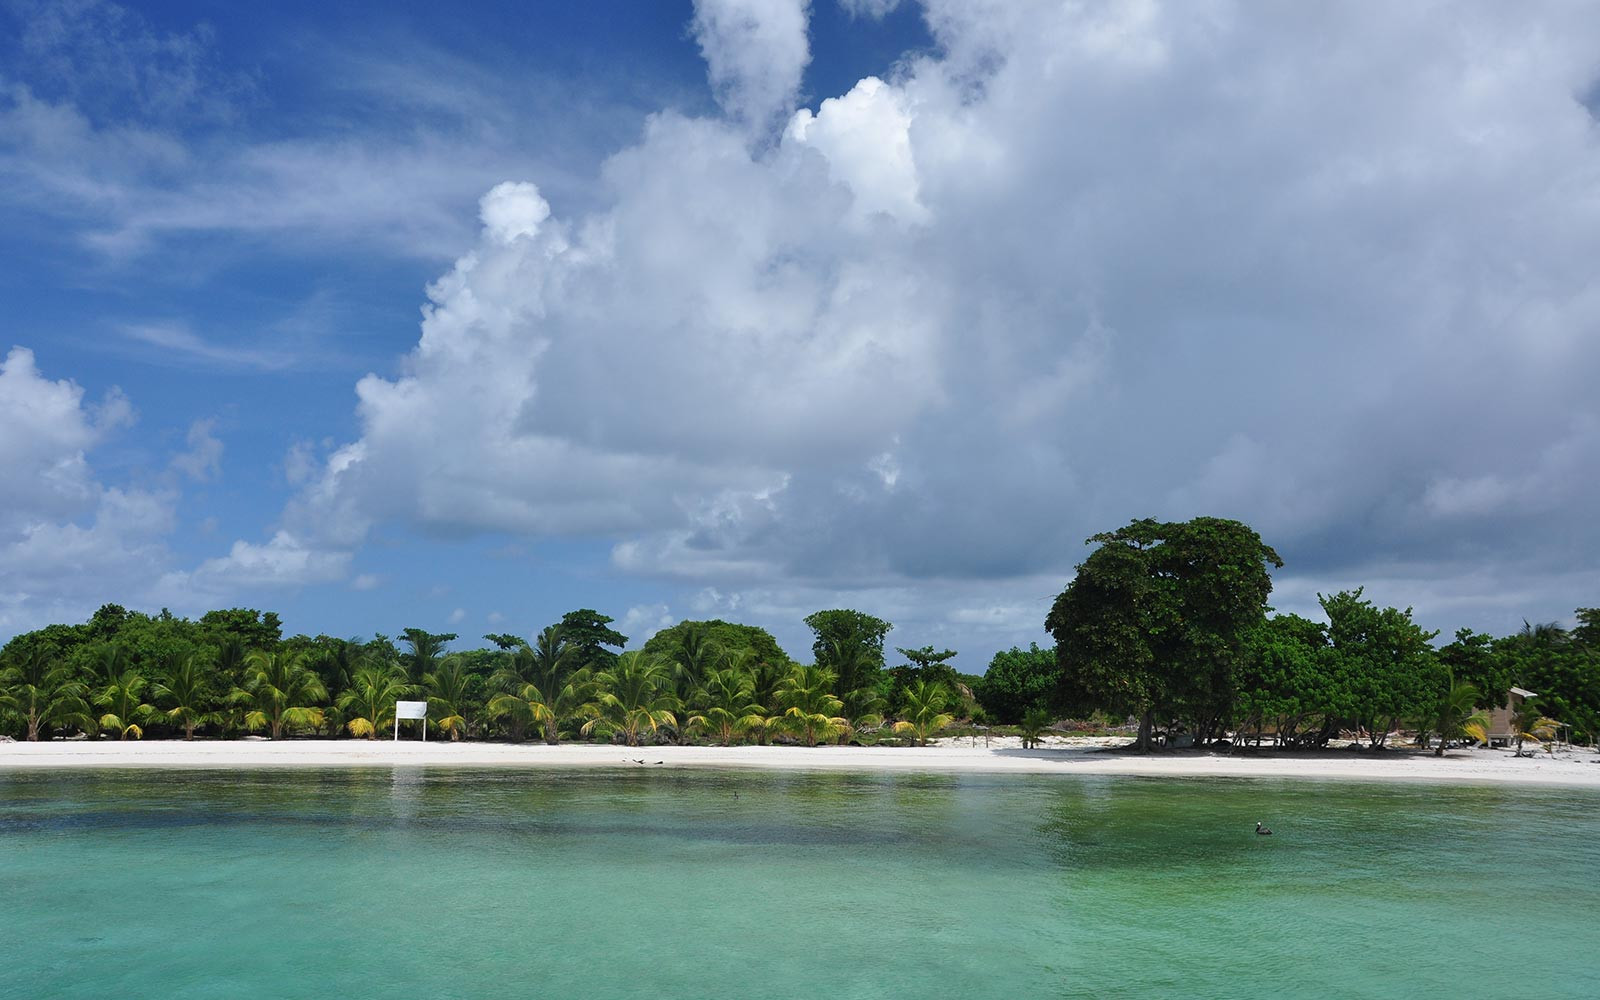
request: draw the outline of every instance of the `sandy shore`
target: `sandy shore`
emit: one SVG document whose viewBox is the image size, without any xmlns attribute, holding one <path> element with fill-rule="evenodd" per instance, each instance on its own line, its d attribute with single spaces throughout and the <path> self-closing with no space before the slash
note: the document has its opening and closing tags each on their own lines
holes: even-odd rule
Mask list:
<svg viewBox="0 0 1600 1000">
<path fill-rule="evenodd" d="M 575 744 L 561 746 L 341 740 L 112 742 L 103 740 L 0 744 L 0 770 L 52 768 L 222 768 L 431 766 L 435 767 L 552 768 L 658 767 L 952 773 L 986 773 L 1192 777 L 1255 777 L 1583 786 L 1600 790 L 1600 755 L 1584 750 L 1516 759 L 1509 751 L 1456 750 L 1442 758 L 1403 749 L 1373 754 L 1342 750 L 1311 754 L 1219 754 L 1188 752 L 1137 755 L 1115 752 L 1120 740 L 1052 739 L 1041 749 L 1023 750 L 1016 738 L 995 738 L 991 743 L 947 740 L 928 748 L 848 747 L 628 747 Z"/>
</svg>

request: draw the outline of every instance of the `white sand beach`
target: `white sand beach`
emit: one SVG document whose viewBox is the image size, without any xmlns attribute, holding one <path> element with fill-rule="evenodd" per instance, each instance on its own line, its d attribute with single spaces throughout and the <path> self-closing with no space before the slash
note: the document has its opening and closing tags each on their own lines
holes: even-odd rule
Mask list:
<svg viewBox="0 0 1600 1000">
<path fill-rule="evenodd" d="M 1393 749 L 1375 753 L 1344 749 L 1310 753 L 1246 752 L 1235 754 L 1182 751 L 1141 755 L 1115 752 L 1119 739 L 1051 738 L 1038 749 L 1023 749 L 1015 736 L 989 740 L 947 739 L 927 748 L 746 746 L 726 747 L 642 747 L 583 744 L 564 745 L 343 740 L 133 741 L 87 740 L 0 744 L 0 770 L 51 768 L 299 768 L 411 766 L 474 768 L 726 768 L 813 771 L 839 771 L 1280 778 L 1581 786 L 1600 789 L 1600 754 L 1584 749 L 1517 758 L 1508 750 L 1453 750 L 1441 758 L 1415 750 Z"/>
</svg>

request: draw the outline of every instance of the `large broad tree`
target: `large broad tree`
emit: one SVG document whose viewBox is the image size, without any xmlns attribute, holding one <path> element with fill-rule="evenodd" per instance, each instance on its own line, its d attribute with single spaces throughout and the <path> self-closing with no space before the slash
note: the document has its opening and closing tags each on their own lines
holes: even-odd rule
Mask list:
<svg viewBox="0 0 1600 1000">
<path fill-rule="evenodd" d="M 627 645 L 628 637 L 610 627 L 614 619 L 591 609 L 579 609 L 564 614 L 559 624 L 562 637 L 571 650 L 571 668 L 588 670 L 594 672 L 611 669 L 616 663 L 619 651 Z"/>
<path fill-rule="evenodd" d="M 1362 588 L 1318 597 L 1328 618 L 1329 655 L 1340 704 L 1348 707 L 1358 727 L 1366 731 L 1372 747 L 1383 747 L 1388 734 L 1404 720 L 1418 718 L 1432 711 L 1446 674 L 1430 643 L 1438 632 L 1426 630 L 1412 620 L 1412 609 L 1379 608 L 1362 596 Z"/>
<path fill-rule="evenodd" d="M 1055 648 L 1041 648 L 1033 642 L 1027 650 L 1016 647 L 996 653 L 975 692 L 978 701 L 995 723 L 1018 724 L 1029 710 L 1048 711 L 1054 703 L 1061 681 L 1061 671 Z"/>
<path fill-rule="evenodd" d="M 858 611 L 847 609 L 817 611 L 803 620 L 814 633 L 813 651 L 815 665 L 831 672 L 835 678 L 833 690 L 853 715 L 870 713 L 879 699 L 884 663 L 884 639 L 893 626 L 888 622 Z"/>
<path fill-rule="evenodd" d="M 282 628 L 280 619 L 277 613 L 244 608 L 234 608 L 209 611 L 202 615 L 198 623 L 200 630 L 215 642 L 226 635 L 239 639 L 247 650 L 261 649 L 273 650 L 282 639 Z"/>
<path fill-rule="evenodd" d="M 1136 750 L 1150 749 L 1154 720 L 1188 719 L 1203 739 L 1231 712 L 1231 679 L 1251 631 L 1264 622 L 1271 585 L 1269 567 L 1282 567 L 1282 561 L 1254 530 L 1238 521 L 1204 516 L 1187 522 L 1134 521 L 1118 531 L 1094 535 L 1087 542 L 1097 546 L 1053 605 L 1044 625 L 1056 637 L 1065 702 L 1073 707 L 1136 715 L 1140 722 Z"/>
<path fill-rule="evenodd" d="M 1271 728 L 1275 745 L 1298 746 L 1325 746 L 1351 711 L 1333 676 L 1325 627 L 1300 615 L 1276 615 L 1252 631 L 1234 677 L 1236 740 L 1253 733 L 1258 746 L 1265 730 Z"/>
<path fill-rule="evenodd" d="M 676 663 L 696 659 L 696 648 L 708 643 L 725 656 L 732 656 L 745 649 L 754 654 L 753 662 L 788 664 L 793 661 L 768 631 L 759 627 L 714 619 L 701 621 L 685 620 L 658 632 L 644 643 L 643 650 Z"/>
</svg>

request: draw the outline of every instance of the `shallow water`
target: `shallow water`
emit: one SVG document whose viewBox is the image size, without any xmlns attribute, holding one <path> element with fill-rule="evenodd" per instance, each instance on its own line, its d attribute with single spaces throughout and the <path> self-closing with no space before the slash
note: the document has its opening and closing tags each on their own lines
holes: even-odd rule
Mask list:
<svg viewBox="0 0 1600 1000">
<path fill-rule="evenodd" d="M 391 770 L 0 772 L 0 997 L 614 997 L 737 998 L 1196 996 L 1410 997 L 1431 990 L 1484 995 L 1600 996 L 1600 795 L 1589 791 L 1261 780 L 731 773 L 656 769 L 568 772 Z M 1252 834 L 1257 818 L 1277 830 L 1269 839 Z"/>
</svg>

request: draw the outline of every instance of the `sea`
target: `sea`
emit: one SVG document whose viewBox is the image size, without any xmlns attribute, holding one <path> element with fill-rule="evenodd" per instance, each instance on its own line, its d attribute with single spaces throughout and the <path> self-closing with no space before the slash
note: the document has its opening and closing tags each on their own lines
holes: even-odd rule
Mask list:
<svg viewBox="0 0 1600 1000">
<path fill-rule="evenodd" d="M 1586 789 L 1262 779 L 930 775 L 682 770 L 646 765 L 608 771 L 373 769 L 0 771 L 0 998 L 50 998 L 760 998 L 1313 997 L 1523 996 L 1600 998 L 1600 793 Z"/>
</svg>

